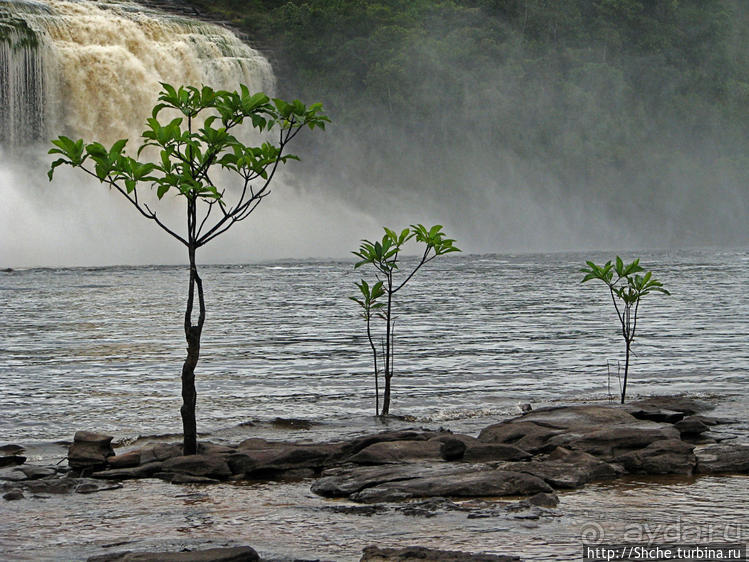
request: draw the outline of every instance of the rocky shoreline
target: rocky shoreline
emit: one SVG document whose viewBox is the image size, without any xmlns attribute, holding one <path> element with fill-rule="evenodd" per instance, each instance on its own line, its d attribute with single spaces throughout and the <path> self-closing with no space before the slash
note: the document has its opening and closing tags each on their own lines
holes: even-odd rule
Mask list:
<svg viewBox="0 0 749 562">
<path fill-rule="evenodd" d="M 157 478 L 176 484 L 210 484 L 225 481 L 282 481 L 311 479 L 311 491 L 324 498 L 345 498 L 361 506 L 330 506 L 360 514 L 379 509 L 395 509 L 427 515 L 433 510 L 464 509 L 451 500 L 476 498 L 476 517 L 492 516 L 492 507 L 483 499 L 507 498 L 517 500 L 514 508 L 527 510 L 531 518 L 557 507 L 557 492 L 577 488 L 592 482 L 634 474 L 656 475 L 749 474 L 749 444 L 726 439 L 716 429 L 733 421 L 704 415 L 714 407 L 709 402 L 683 397 L 659 397 L 623 405 L 575 405 L 543 408 L 485 427 L 477 436 L 421 429 L 380 432 L 345 441 L 321 443 L 278 442 L 253 437 L 231 447 L 201 441 L 198 455 L 182 456 L 180 444 L 159 443 L 120 452 L 113 449 L 111 436 L 79 430 L 68 450 L 68 467 L 27 465 L 22 446 L 6 445 L 0 448 L 0 489 L 6 502 L 40 494 L 89 493 L 120 488 L 128 478 Z M 172 554 L 178 558 L 165 557 L 164 553 L 119 553 L 91 559 L 100 560 L 258 560 L 257 554 L 249 547 Z M 366 548 L 361 560 L 471 560 L 467 554 L 433 550 L 383 549 Z M 518 560 L 510 557 L 488 557 L 475 560 Z"/>
</svg>

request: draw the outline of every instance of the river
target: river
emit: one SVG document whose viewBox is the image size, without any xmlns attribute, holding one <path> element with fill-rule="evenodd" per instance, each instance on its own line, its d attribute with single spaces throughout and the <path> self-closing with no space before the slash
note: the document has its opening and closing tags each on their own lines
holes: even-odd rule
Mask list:
<svg viewBox="0 0 749 562">
<path fill-rule="evenodd" d="M 265 555 L 355 560 L 367 544 L 427 546 L 520 555 L 529 561 L 579 558 L 581 536 L 590 526 L 614 539 L 660 524 L 660 531 L 724 532 L 731 539 L 749 537 L 745 523 L 749 494 L 746 477 L 703 477 L 699 478 L 634 478 L 563 493 L 558 511 L 533 521 L 506 516 L 470 519 L 466 512 L 440 512 L 426 519 L 387 509 L 368 516 L 347 514 L 334 508 L 349 502 L 334 502 L 311 495 L 309 482 L 176 487 L 157 481 L 126 482 L 123 490 L 0 503 L 0 548 L 10 560 L 75 560 L 106 551 L 245 542 Z M 615 363 L 623 357 L 623 343 L 605 286 L 580 283 L 585 258 L 605 262 L 609 254 L 455 255 L 430 263 L 398 296 L 394 390 L 391 427 L 441 427 L 474 434 L 483 426 L 519 412 L 519 404 L 543 405 L 581 401 L 605 402 L 619 391 Z M 0 442 L 26 445 L 30 463 L 63 458 L 64 445 L 79 428 L 108 432 L 125 445 L 179 432 L 179 372 L 184 346 L 181 328 L 187 276 L 184 266 L 20 269 L 0 274 L 0 381 Z M 236 442 L 249 436 L 306 440 L 332 439 L 382 429 L 375 417 L 370 357 L 362 321 L 350 296 L 362 271 L 346 260 L 293 260 L 244 265 L 203 266 L 208 312 L 198 373 L 198 429 L 214 442 Z M 749 427 L 746 342 L 749 335 L 749 253 L 742 248 L 637 252 L 643 265 L 661 279 L 673 296 L 647 295 L 642 303 L 627 396 L 685 393 L 717 402 L 716 414 L 740 420 L 722 430 L 725 437 L 747 438 Z M 278 418 L 300 418 L 311 422 L 309 429 L 290 429 L 273 422 Z"/>
</svg>

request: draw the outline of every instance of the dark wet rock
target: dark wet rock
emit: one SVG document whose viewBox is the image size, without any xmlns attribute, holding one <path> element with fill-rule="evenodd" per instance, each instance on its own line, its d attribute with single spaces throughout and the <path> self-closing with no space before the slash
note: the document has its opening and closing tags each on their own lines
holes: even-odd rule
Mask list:
<svg viewBox="0 0 749 562">
<path fill-rule="evenodd" d="M 263 439 L 248 439 L 239 444 L 236 453 L 227 456 L 227 462 L 233 474 L 242 475 L 249 477 L 272 477 L 281 475 L 287 471 L 303 469 L 321 469 L 326 466 L 336 463 L 341 454 L 341 444 L 302 444 L 275 442 L 270 442 Z"/>
<path fill-rule="evenodd" d="M 304 468 L 298 469 L 292 469 L 284 471 L 278 475 L 278 479 L 284 481 L 297 481 L 309 478 L 316 476 L 316 471 L 312 469 Z"/>
<path fill-rule="evenodd" d="M 417 546 L 401 548 L 383 548 L 376 546 L 369 546 L 364 548 L 360 562 L 402 562 L 416 560 L 451 562 L 518 562 L 522 560 L 518 557 L 486 554 L 474 554 L 458 551 L 448 551 Z"/>
<path fill-rule="evenodd" d="M 612 478 L 619 475 L 615 468 L 606 463 L 593 458 L 592 462 L 584 462 L 574 463 L 548 459 L 523 462 L 510 462 L 501 464 L 498 468 L 529 474 L 540 478 L 555 489 L 570 489 L 580 487 L 589 482 L 605 478 Z"/>
<path fill-rule="evenodd" d="M 178 473 L 221 480 L 229 478 L 232 474 L 225 458 L 219 455 L 189 455 L 170 458 L 162 463 L 162 472 Z"/>
<path fill-rule="evenodd" d="M 88 558 L 86 562 L 255 562 L 260 560 L 259 556 L 255 550 L 248 546 L 215 548 L 212 549 L 177 552 L 125 552 L 101 555 Z"/>
<path fill-rule="evenodd" d="M 548 508 L 552 508 L 556 507 L 559 503 L 559 498 L 554 492 L 550 493 L 540 492 L 524 500 L 530 505 L 540 507 Z"/>
<path fill-rule="evenodd" d="M 273 427 L 278 429 L 299 430 L 311 430 L 314 426 L 319 424 L 310 420 L 293 418 L 285 418 L 277 417 L 270 423 Z"/>
<path fill-rule="evenodd" d="M 15 501 L 23 499 L 25 497 L 21 490 L 11 490 L 3 495 L 3 499 L 7 501 Z"/>
<path fill-rule="evenodd" d="M 463 458 L 467 447 L 464 441 L 454 438 L 450 437 L 441 437 L 430 440 L 429 442 L 436 440 L 441 443 L 440 448 L 440 456 L 446 461 L 455 461 Z"/>
<path fill-rule="evenodd" d="M 697 460 L 696 472 L 703 474 L 721 474 L 725 473 L 736 474 L 745 474 L 749 473 L 749 444 L 745 443 L 720 443 L 701 446 L 698 446 L 693 450 Z"/>
<path fill-rule="evenodd" d="M 674 423 L 674 427 L 679 431 L 682 436 L 692 436 L 701 434 L 709 430 L 709 426 L 698 416 L 688 416 L 679 421 Z"/>
<path fill-rule="evenodd" d="M 21 472 L 28 479 L 38 479 L 56 476 L 58 472 L 55 467 L 31 465 L 24 465 L 15 468 L 14 470 Z"/>
<path fill-rule="evenodd" d="M 16 466 L 12 467 L 6 467 L 0 469 L 0 481 L 18 481 L 27 480 L 28 478 L 24 472 L 20 470 L 20 466 Z"/>
<path fill-rule="evenodd" d="M 177 443 L 169 444 L 160 443 L 158 444 L 149 445 L 137 450 L 140 454 L 140 464 L 147 464 L 159 461 L 163 461 L 177 457 L 182 456 L 183 450 L 182 445 Z"/>
<path fill-rule="evenodd" d="M 498 444 L 509 444 L 531 453 L 536 453 L 547 447 L 547 442 L 553 437 L 565 431 L 542 426 L 530 421 L 507 421 L 484 428 L 478 436 L 478 440 L 485 443 Z"/>
<path fill-rule="evenodd" d="M 135 450 L 123 454 L 112 456 L 107 459 L 108 466 L 113 469 L 137 467 L 141 464 L 141 451 Z"/>
<path fill-rule="evenodd" d="M 631 451 L 644 448 L 655 442 L 670 439 L 679 439 L 680 434 L 672 425 L 636 420 L 636 422 L 628 425 L 594 426 L 585 430 L 579 430 L 555 436 L 549 440 L 548 445 L 563 447 L 567 449 L 580 450 L 605 459 L 611 459 Z"/>
<path fill-rule="evenodd" d="M 220 482 L 220 480 L 201 476 L 197 476 L 189 474 L 169 472 L 156 472 L 154 477 L 173 484 L 215 484 Z"/>
<path fill-rule="evenodd" d="M 496 443 L 478 443 L 480 444 L 468 446 L 463 457 L 463 461 L 475 463 L 498 461 L 520 461 L 530 459 L 532 455 L 528 452 L 518 447 L 512 445 Z"/>
<path fill-rule="evenodd" d="M 234 447 L 216 444 L 209 442 L 199 442 L 197 448 L 198 454 L 209 455 L 227 455 L 231 454 L 236 453 L 237 449 Z"/>
<path fill-rule="evenodd" d="M 22 465 L 27 460 L 26 457 L 18 455 L 7 455 L 5 456 L 0 456 L 0 467 L 6 467 L 11 466 Z"/>
<path fill-rule="evenodd" d="M 375 443 L 387 441 L 424 441 L 441 436 L 439 432 L 415 430 L 401 430 L 399 431 L 387 431 L 360 437 L 355 439 L 344 445 L 341 452 L 344 457 L 352 456 L 367 447 Z"/>
<path fill-rule="evenodd" d="M 483 470 L 474 472 L 459 473 L 437 476 L 421 476 L 409 479 L 389 482 L 367 488 L 350 496 L 353 501 L 368 503 L 399 501 L 404 499 L 441 496 L 450 497 L 483 497 L 522 496 L 551 491 L 549 485 L 539 478 L 529 474 L 502 470 Z"/>
<path fill-rule="evenodd" d="M 46 478 L 34 480 L 27 480 L 5 484 L 3 487 L 7 489 L 16 489 L 29 492 L 35 494 L 49 494 L 88 493 L 122 488 L 121 484 L 109 482 L 105 483 L 99 480 L 84 478 L 61 477 L 59 478 Z"/>
<path fill-rule="evenodd" d="M 329 469 L 323 472 L 322 476 L 313 483 L 311 488 L 314 493 L 326 497 L 347 497 L 366 488 L 385 483 L 411 479 L 419 477 L 435 476 L 439 477 L 476 471 L 481 469 L 490 470 L 489 466 L 454 465 L 446 464 L 414 464 L 350 467 L 344 467 Z"/>
<path fill-rule="evenodd" d="M 659 396 L 636 401 L 630 403 L 631 406 L 649 409 L 668 410 L 679 412 L 687 416 L 696 414 L 714 409 L 715 406 L 707 401 L 680 396 Z"/>
<path fill-rule="evenodd" d="M 637 419 L 662 423 L 675 423 L 683 419 L 686 415 L 682 412 L 673 410 L 666 410 L 653 407 L 629 405 L 625 405 L 621 407 L 627 411 Z"/>
<path fill-rule="evenodd" d="M 623 466 L 629 473 L 640 474 L 675 474 L 692 475 L 696 463 L 696 459 L 693 450 L 694 446 L 677 439 L 670 439 L 655 442 L 642 449 L 623 454 L 615 458 L 613 461 Z"/>
<path fill-rule="evenodd" d="M 439 461 L 443 460 L 442 449 L 444 443 L 438 440 L 418 441 L 384 441 L 371 444 L 349 458 L 349 462 L 368 465 L 401 463 L 428 460 Z M 465 451 L 465 445 L 457 440 L 452 440 L 453 443 L 459 443 Z"/>
<path fill-rule="evenodd" d="M 106 468 L 107 458 L 115 455 L 111 445 L 113 437 L 105 434 L 87 431 L 79 431 L 75 433 L 73 443 L 68 450 L 68 462 L 70 467 L 77 470 L 96 470 Z"/>
<path fill-rule="evenodd" d="M 8 444 L 0 446 L 0 455 L 18 455 L 24 451 L 24 447 L 20 445 L 14 444 Z"/>
<path fill-rule="evenodd" d="M 581 405 L 579 406 L 565 406 L 541 408 L 521 417 L 515 419 L 519 423 L 533 422 L 538 425 L 550 428 L 571 431 L 588 430 L 593 427 L 633 424 L 638 422 L 632 415 L 618 407 L 591 405 Z"/>
<path fill-rule="evenodd" d="M 92 478 L 112 480 L 147 478 L 151 477 L 156 473 L 162 471 L 163 462 L 152 462 L 134 467 L 111 469 L 95 472 L 91 474 Z"/>
</svg>

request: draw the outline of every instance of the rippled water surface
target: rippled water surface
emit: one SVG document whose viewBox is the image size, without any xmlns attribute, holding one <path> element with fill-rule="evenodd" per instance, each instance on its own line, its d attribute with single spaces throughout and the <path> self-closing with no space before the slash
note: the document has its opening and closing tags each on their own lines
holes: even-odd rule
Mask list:
<svg viewBox="0 0 749 562">
<path fill-rule="evenodd" d="M 694 524 L 707 520 L 727 523 L 745 515 L 749 499 L 745 477 L 673 481 L 608 483 L 563 495 L 559 516 L 529 522 L 510 518 L 468 519 L 464 513 L 443 513 L 425 520 L 393 512 L 366 517 L 341 514 L 324 509 L 331 502 L 312 496 L 308 483 L 245 486 L 175 487 L 152 481 L 126 483 L 126 489 L 89 496 L 0 503 L 0 545 L 14 558 L 64 560 L 102 552 L 102 546 L 122 542 L 137 550 L 158 542 L 189 545 L 209 540 L 246 542 L 267 553 L 354 560 L 366 544 L 423 544 L 476 551 L 519 553 L 530 559 L 575 558 L 582 526 L 596 520 L 609 532 L 623 532 L 626 522 L 671 521 L 679 515 Z M 430 263 L 399 296 L 393 413 L 411 417 L 391 424 L 440 427 L 472 433 L 496 419 L 516 414 L 518 404 L 601 399 L 618 392 L 615 363 L 624 355 L 613 307 L 603 286 L 579 283 L 584 258 L 606 261 L 606 255 L 555 254 L 458 256 Z M 181 327 L 188 272 L 180 267 L 33 269 L 0 274 L 0 381 L 0 441 L 27 444 L 32 459 L 64 454 L 51 443 L 70 439 L 77 429 L 103 430 L 123 439 L 179 432 L 179 373 L 185 347 Z M 198 374 L 198 427 L 216 440 L 235 441 L 251 435 L 277 438 L 324 439 L 380 429 L 373 415 L 373 387 L 363 322 L 348 297 L 359 275 L 350 262 L 296 261 L 261 264 L 203 267 L 208 313 Z M 742 250 L 697 250 L 638 254 L 672 292 L 672 297 L 647 296 L 642 304 L 629 387 L 630 396 L 684 392 L 718 401 L 718 413 L 741 419 L 730 431 L 746 432 L 749 383 L 749 252 Z M 276 417 L 309 419 L 320 424 L 307 431 L 284 431 L 269 423 Z"/>
</svg>

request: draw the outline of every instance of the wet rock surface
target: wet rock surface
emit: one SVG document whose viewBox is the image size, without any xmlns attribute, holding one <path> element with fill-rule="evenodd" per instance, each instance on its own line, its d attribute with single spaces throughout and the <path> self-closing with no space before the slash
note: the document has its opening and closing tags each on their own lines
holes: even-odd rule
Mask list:
<svg viewBox="0 0 749 562">
<path fill-rule="evenodd" d="M 179 552 L 125 552 L 89 557 L 86 562 L 255 562 L 261 559 L 255 550 L 248 546 L 219 548 Z"/>
<path fill-rule="evenodd" d="M 396 562 L 420 560 L 451 562 L 520 562 L 520 557 L 486 554 L 474 554 L 457 551 L 440 550 L 417 546 L 401 548 L 381 548 L 377 546 L 369 546 L 364 549 L 360 562 Z"/>
</svg>

